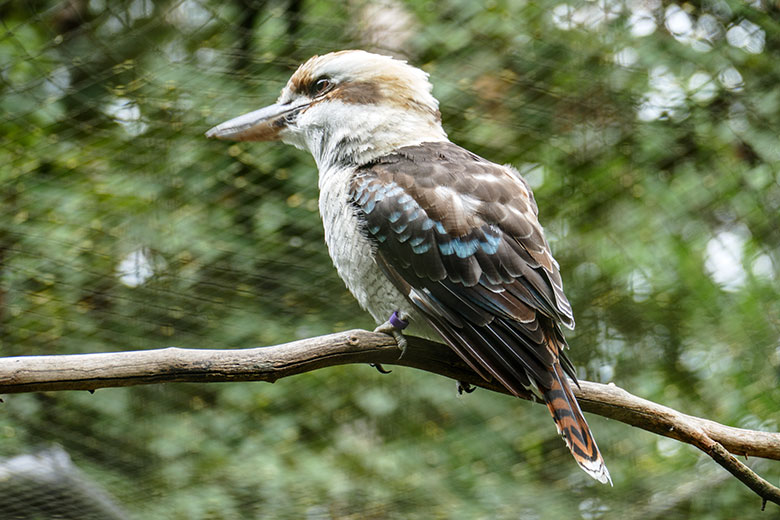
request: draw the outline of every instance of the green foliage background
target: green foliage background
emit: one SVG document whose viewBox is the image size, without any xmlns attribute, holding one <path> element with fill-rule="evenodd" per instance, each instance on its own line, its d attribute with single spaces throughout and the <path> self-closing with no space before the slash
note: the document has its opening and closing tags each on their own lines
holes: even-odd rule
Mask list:
<svg viewBox="0 0 780 520">
<path fill-rule="evenodd" d="M 780 5 L 772 0 L 717 0 L 679 4 L 634 0 L 528 2 L 523 0 L 364 3 L 305 0 L 162 1 L 0 1 L 0 355 L 63 354 L 166 347 L 237 348 L 273 344 L 349 328 L 374 326 L 348 295 L 329 262 L 316 212 L 316 168 L 307 154 L 279 144 L 228 144 L 203 138 L 209 126 L 272 101 L 297 64 L 312 55 L 349 47 L 399 53 L 430 73 L 451 139 L 491 160 L 515 164 L 531 182 L 578 321 L 568 337 L 581 378 L 614 383 L 646 398 L 730 425 L 777 431 L 780 357 L 780 140 Z M 589 417 L 616 486 L 599 486 L 574 465 L 544 408 L 484 391 L 456 399 L 453 382 L 403 368 L 383 377 L 368 366 L 350 366 L 301 375 L 274 384 L 183 385 L 7 396 L 0 408 L 0 456 L 13 456 L 52 444 L 62 445 L 80 468 L 104 487 L 133 519 L 311 518 L 744 518 L 759 514 L 760 500 L 693 448 L 596 417 Z M 780 464 L 754 459 L 749 464 L 776 485 L 780 479 Z M 7 518 L 21 518 L 30 504 L 21 497 Z"/>
</svg>

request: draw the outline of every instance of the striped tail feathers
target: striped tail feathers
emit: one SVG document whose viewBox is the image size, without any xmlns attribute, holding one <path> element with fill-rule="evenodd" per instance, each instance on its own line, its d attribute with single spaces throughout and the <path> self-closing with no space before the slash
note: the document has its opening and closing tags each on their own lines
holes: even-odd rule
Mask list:
<svg viewBox="0 0 780 520">
<path fill-rule="evenodd" d="M 559 433 L 564 439 L 575 460 L 582 469 L 592 477 L 602 483 L 608 483 L 612 485 L 611 477 L 585 419 L 560 365 L 557 361 L 553 366 L 553 383 L 549 389 L 543 391 L 542 395 L 550 411 Z"/>
</svg>

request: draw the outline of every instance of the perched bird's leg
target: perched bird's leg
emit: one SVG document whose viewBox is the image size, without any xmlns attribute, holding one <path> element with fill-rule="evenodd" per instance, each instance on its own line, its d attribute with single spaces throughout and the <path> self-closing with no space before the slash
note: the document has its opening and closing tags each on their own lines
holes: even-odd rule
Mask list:
<svg viewBox="0 0 780 520">
<path fill-rule="evenodd" d="M 398 311 L 394 311 L 387 321 L 383 323 L 374 329 L 374 332 L 381 332 L 392 336 L 395 340 L 401 352 L 399 359 L 404 355 L 408 344 L 406 338 L 402 335 L 402 330 L 409 326 L 409 316 L 405 313 Z"/>
<path fill-rule="evenodd" d="M 469 394 L 475 391 L 476 387 L 467 382 L 463 381 L 457 381 L 456 386 L 458 394 L 459 396 L 465 393 Z"/>
</svg>

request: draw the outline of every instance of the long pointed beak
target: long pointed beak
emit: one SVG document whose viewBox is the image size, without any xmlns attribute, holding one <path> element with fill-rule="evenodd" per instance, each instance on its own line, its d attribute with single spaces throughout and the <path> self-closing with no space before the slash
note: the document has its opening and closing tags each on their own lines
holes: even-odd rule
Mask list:
<svg viewBox="0 0 780 520">
<path fill-rule="evenodd" d="M 269 141 L 279 139 L 279 133 L 301 109 L 305 107 L 307 103 L 299 103 L 294 105 L 277 103 L 237 117 L 217 125 L 206 132 L 206 137 L 225 140 L 246 141 Z"/>
</svg>

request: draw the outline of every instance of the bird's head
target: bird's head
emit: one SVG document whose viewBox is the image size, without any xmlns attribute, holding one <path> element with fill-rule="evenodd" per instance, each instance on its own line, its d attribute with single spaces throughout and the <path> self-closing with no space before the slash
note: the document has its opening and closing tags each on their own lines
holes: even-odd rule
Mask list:
<svg viewBox="0 0 780 520">
<path fill-rule="evenodd" d="M 282 91 L 276 103 L 225 122 L 209 130 L 206 135 L 214 138 L 242 141 L 264 141 L 279 140 L 310 151 L 322 170 L 337 164 L 361 164 L 403 146 L 448 139 L 441 126 L 437 100 L 431 94 L 431 86 L 426 73 L 399 60 L 358 50 L 348 50 L 313 57 L 298 68 Z"/>
</svg>

